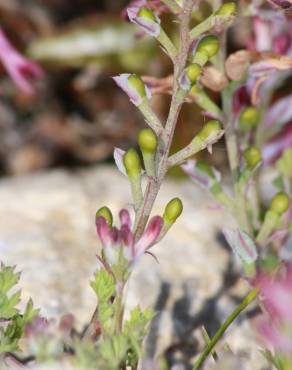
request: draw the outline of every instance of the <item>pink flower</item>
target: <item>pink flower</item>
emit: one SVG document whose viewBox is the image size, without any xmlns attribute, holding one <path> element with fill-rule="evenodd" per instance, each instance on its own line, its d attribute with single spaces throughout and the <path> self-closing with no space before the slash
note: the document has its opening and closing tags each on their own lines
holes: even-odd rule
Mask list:
<svg viewBox="0 0 292 370">
<path fill-rule="evenodd" d="M 263 343 L 268 347 L 277 351 L 288 354 L 292 354 L 292 336 L 285 333 L 281 328 L 277 326 L 267 318 L 261 318 L 256 324 L 256 329 Z"/>
<path fill-rule="evenodd" d="M 0 59 L 3 65 L 10 76 L 18 87 L 24 92 L 28 94 L 33 94 L 35 91 L 31 80 L 35 78 L 38 79 L 43 76 L 43 72 L 40 66 L 24 57 L 14 48 L 6 37 L 4 33 L 0 27 Z"/>
<path fill-rule="evenodd" d="M 263 145 L 262 150 L 262 157 L 265 164 L 271 163 L 280 157 L 285 149 L 290 148 L 292 147 L 292 123 L 289 123 L 275 136 L 269 141 Z"/>
<path fill-rule="evenodd" d="M 117 265 L 121 256 L 122 255 L 128 263 L 128 269 L 145 253 L 154 245 L 158 238 L 162 229 L 163 223 L 163 219 L 159 216 L 154 216 L 149 222 L 143 234 L 140 239 L 136 241 L 133 233 L 131 229 L 132 225 L 131 219 L 128 210 L 122 209 L 119 214 L 120 222 L 120 228 L 114 227 L 110 228 L 105 218 L 101 216 L 97 217 L 96 222 L 97 233 L 102 245 L 103 251 L 103 257 L 98 257 L 103 266 L 110 270 L 111 270 L 111 266 Z"/>
<path fill-rule="evenodd" d="M 262 299 L 263 304 L 266 309 L 270 314 L 275 321 L 285 322 L 289 321 L 292 325 L 292 264 L 287 264 L 283 269 L 276 274 L 271 275 L 264 273 L 260 273 L 256 279 L 255 284 L 259 287 Z"/>
<path fill-rule="evenodd" d="M 256 329 L 264 344 L 278 353 L 283 353 L 291 356 L 292 352 L 292 309 L 292 264 L 285 264 L 280 270 L 275 273 L 271 274 L 264 272 L 260 272 L 253 283 L 257 287 L 258 287 L 263 306 L 268 313 L 255 321 Z"/>
<path fill-rule="evenodd" d="M 154 10 L 157 15 L 161 15 L 159 14 L 170 12 L 169 8 L 159 0 L 134 0 L 132 1 L 131 1 L 127 8 L 123 10 L 121 14 L 123 18 L 126 18 L 128 9 L 131 8 L 137 8 L 146 7 L 150 9 Z"/>
<path fill-rule="evenodd" d="M 276 7 L 287 11 L 292 9 L 292 4 L 291 0 L 268 0 L 270 3 Z"/>
</svg>

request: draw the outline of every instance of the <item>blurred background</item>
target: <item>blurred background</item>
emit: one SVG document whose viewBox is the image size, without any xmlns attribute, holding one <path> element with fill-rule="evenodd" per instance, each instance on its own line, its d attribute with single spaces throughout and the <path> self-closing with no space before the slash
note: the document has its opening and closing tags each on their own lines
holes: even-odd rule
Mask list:
<svg viewBox="0 0 292 370">
<path fill-rule="evenodd" d="M 126 21 L 124 11 L 129 1 L 120 0 L 0 0 L 0 23 L 13 44 L 30 58 L 37 61 L 45 70 L 45 78 L 38 83 L 36 96 L 27 96 L 17 89 L 1 67 L 0 73 L 1 83 L 0 114 L 0 175 L 17 175 L 52 167 L 61 167 L 88 166 L 96 162 L 112 161 L 112 151 L 116 145 L 125 149 L 136 142 L 137 131 L 144 125 L 142 116 L 128 100 L 127 96 L 115 86 L 111 76 L 124 72 L 131 72 L 158 77 L 165 77 L 171 73 L 171 64 L 152 38 L 139 35 L 138 28 Z M 203 118 L 194 104 L 186 106 L 181 116 L 173 150 L 189 142 L 203 122 Z M 169 97 L 163 96 L 154 98 L 154 107 L 162 119 L 167 114 Z M 169 14 L 162 14 L 169 33 L 175 38 L 176 26 L 171 20 Z M 218 165 L 224 161 L 224 148 L 219 145 L 218 153 L 211 159 Z M 198 21 L 205 13 L 210 11 L 208 4 L 203 4 L 196 16 Z M 237 48 L 242 42 L 242 32 L 237 41 Z"/>
</svg>

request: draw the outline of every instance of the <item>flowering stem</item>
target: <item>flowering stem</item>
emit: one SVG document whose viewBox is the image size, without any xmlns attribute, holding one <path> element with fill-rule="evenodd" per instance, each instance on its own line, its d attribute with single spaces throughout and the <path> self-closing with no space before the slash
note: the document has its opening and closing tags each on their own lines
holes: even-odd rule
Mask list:
<svg viewBox="0 0 292 370">
<path fill-rule="evenodd" d="M 159 190 L 168 168 L 168 157 L 173 138 L 174 133 L 181 107 L 184 101 L 184 96 L 181 92 L 179 83 L 179 79 L 186 65 L 187 61 L 190 44 L 189 33 L 189 24 L 194 3 L 193 0 L 184 0 L 184 6 L 180 14 L 181 21 L 180 26 L 180 45 L 179 50 L 175 59 L 174 68 L 174 80 L 173 93 L 168 118 L 161 139 L 161 147 L 158 153 L 158 158 L 157 162 L 158 170 L 157 169 L 158 178 L 156 179 L 149 177 L 145 192 L 143 201 L 141 206 L 137 213 L 137 216 L 135 222 L 135 236 L 137 240 L 142 235 L 150 215 L 151 211 Z"/>
<path fill-rule="evenodd" d="M 201 368 L 207 358 L 209 354 L 213 352 L 215 346 L 222 337 L 228 328 L 245 308 L 256 298 L 258 294 L 258 289 L 254 289 L 250 291 L 250 292 L 237 307 L 232 313 L 224 322 L 217 332 L 216 333 L 212 338 L 198 359 L 193 368 L 193 370 L 197 370 Z"/>
</svg>

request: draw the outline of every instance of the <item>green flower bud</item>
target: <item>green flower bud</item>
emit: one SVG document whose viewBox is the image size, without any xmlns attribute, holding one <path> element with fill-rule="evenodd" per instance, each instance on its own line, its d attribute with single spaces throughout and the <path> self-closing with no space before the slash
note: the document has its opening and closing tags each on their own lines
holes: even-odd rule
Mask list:
<svg viewBox="0 0 292 370">
<path fill-rule="evenodd" d="M 96 213 L 96 218 L 100 217 L 104 217 L 110 227 L 112 227 L 113 221 L 113 217 L 111 211 L 108 207 L 104 206 L 105 207 L 101 207 Z"/>
<path fill-rule="evenodd" d="M 141 78 L 138 75 L 134 74 L 133 74 L 128 77 L 128 82 L 131 87 L 135 90 L 142 100 L 143 99 L 147 96 L 146 91 L 144 83 Z"/>
<path fill-rule="evenodd" d="M 209 35 L 202 38 L 197 47 L 196 52 L 205 54 L 208 58 L 209 59 L 216 55 L 219 50 L 220 46 L 219 41 L 217 37 L 213 35 Z"/>
<path fill-rule="evenodd" d="M 224 4 L 217 10 L 216 15 L 221 16 L 225 16 L 227 17 L 232 15 L 236 13 L 237 9 L 237 7 L 235 3 L 234 2 L 230 2 L 225 4 Z"/>
<path fill-rule="evenodd" d="M 140 9 L 137 15 L 138 17 L 145 18 L 154 22 L 158 21 L 157 20 L 157 19 L 154 14 L 152 10 L 148 8 L 144 7 Z"/>
<path fill-rule="evenodd" d="M 187 67 L 186 72 L 188 78 L 191 84 L 191 85 L 195 84 L 202 71 L 202 69 L 200 65 L 196 63 L 192 63 Z"/>
<path fill-rule="evenodd" d="M 247 149 L 246 149 L 243 154 L 245 160 L 248 168 L 252 169 L 256 167 L 256 166 L 261 160 L 261 154 L 259 149 L 255 147 L 251 147 Z"/>
<path fill-rule="evenodd" d="M 215 175 L 212 168 L 204 161 L 202 160 L 198 160 L 196 163 L 196 168 L 200 171 L 207 174 L 210 178 L 215 179 Z"/>
<path fill-rule="evenodd" d="M 259 113 L 255 107 L 246 107 L 241 113 L 239 117 L 239 127 L 245 132 L 246 132 L 256 127 L 259 121 L 260 117 Z"/>
<path fill-rule="evenodd" d="M 139 145 L 142 152 L 142 153 L 145 152 L 151 154 L 155 153 L 156 151 L 158 141 L 156 136 L 152 129 L 148 128 L 149 129 L 144 129 L 140 131 L 139 135 L 138 140 Z"/>
<path fill-rule="evenodd" d="M 269 210 L 275 213 L 280 216 L 288 210 L 289 206 L 290 200 L 287 194 L 283 192 L 280 192 L 276 194 L 272 199 L 269 206 Z"/>
<path fill-rule="evenodd" d="M 166 207 L 163 215 L 163 219 L 166 224 L 173 224 L 181 214 L 183 210 L 183 206 L 182 201 L 178 198 L 174 198 L 168 203 Z"/>
<path fill-rule="evenodd" d="M 141 171 L 141 163 L 140 158 L 138 154 L 135 149 L 131 148 L 125 154 L 123 158 L 123 162 L 127 173 L 129 177 L 135 177 L 140 175 Z"/>
<path fill-rule="evenodd" d="M 221 125 L 219 121 L 217 120 L 210 120 L 212 121 L 208 121 L 199 132 L 197 135 L 197 137 L 198 137 L 204 142 L 208 139 L 218 134 L 221 130 Z"/>
</svg>

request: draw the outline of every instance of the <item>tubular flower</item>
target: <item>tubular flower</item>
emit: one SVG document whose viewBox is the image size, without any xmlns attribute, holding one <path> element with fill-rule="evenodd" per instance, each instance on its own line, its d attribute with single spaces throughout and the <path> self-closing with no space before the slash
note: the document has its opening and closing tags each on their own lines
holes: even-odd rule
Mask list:
<svg viewBox="0 0 292 370">
<path fill-rule="evenodd" d="M 128 210 L 122 209 L 119 214 L 120 222 L 120 228 L 114 227 L 111 228 L 106 220 L 103 216 L 98 216 L 96 219 L 96 225 L 97 233 L 102 245 L 102 251 L 103 249 L 102 257 L 98 257 L 100 262 L 108 269 L 119 264 L 121 257 L 126 263 L 128 269 L 145 253 L 155 244 L 160 234 L 163 224 L 163 219 L 159 216 L 154 216 L 149 222 L 145 230 L 140 239 L 136 241 L 132 229 L 131 219 Z"/>
<path fill-rule="evenodd" d="M 4 67 L 19 89 L 28 94 L 32 95 L 35 91 L 32 81 L 34 79 L 40 79 L 43 75 L 43 71 L 39 65 L 29 60 L 24 57 L 14 48 L 5 35 L 2 29 L 0 27 L 0 59 Z"/>
</svg>

